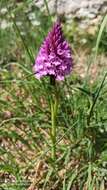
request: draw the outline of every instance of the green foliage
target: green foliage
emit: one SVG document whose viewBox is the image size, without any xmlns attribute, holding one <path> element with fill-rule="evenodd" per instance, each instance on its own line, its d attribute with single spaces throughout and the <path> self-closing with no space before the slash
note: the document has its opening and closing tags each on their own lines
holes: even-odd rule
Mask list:
<svg viewBox="0 0 107 190">
<path fill-rule="evenodd" d="M 51 24 L 51 18 L 45 15 L 35 7 L 32 1 L 29 0 L 16 4 L 14 0 L 7 3 L 8 11 L 3 17 L 13 23 L 12 27 L 4 29 L 1 29 L 0 34 L 1 39 L 0 52 L 1 63 L 0 82 L 0 164 L 0 189 L 19 190 L 24 190 L 29 187 L 47 190 L 51 189 L 64 190 L 77 189 L 98 190 L 102 190 L 106 189 L 107 179 L 107 97 L 107 90 L 106 73 L 103 73 L 94 80 L 93 84 L 90 83 L 91 77 L 89 67 L 89 65 L 85 75 L 84 80 L 79 80 L 77 76 L 73 73 L 62 83 L 58 84 L 60 89 L 60 106 L 58 112 L 57 122 L 58 126 L 57 137 L 57 159 L 55 165 L 50 158 L 51 142 L 49 135 L 51 123 L 49 102 L 50 104 L 50 91 L 49 80 L 45 79 L 41 81 L 36 80 L 32 73 L 32 67 L 34 59 L 39 47 Z M 34 13 L 39 23 L 41 24 L 33 26 L 28 16 L 29 11 Z M 98 53 L 99 45 L 101 38 L 101 29 L 98 36 L 96 48 Z M 6 5 L 3 0 L 1 1 L 2 7 Z M 92 64 L 91 54 L 90 59 Z M 20 21 L 22 25 L 19 24 Z"/>
<path fill-rule="evenodd" d="M 106 15 L 103 20 L 100 28 L 99 31 L 96 44 L 96 55 L 99 48 L 100 51 L 106 52 L 107 50 L 107 42 L 106 44 L 107 38 L 107 15 Z"/>
</svg>

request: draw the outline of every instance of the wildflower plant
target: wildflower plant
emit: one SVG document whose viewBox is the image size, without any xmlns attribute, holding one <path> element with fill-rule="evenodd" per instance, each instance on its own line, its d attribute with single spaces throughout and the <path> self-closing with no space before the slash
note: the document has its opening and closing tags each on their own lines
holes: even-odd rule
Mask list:
<svg viewBox="0 0 107 190">
<path fill-rule="evenodd" d="M 51 95 L 51 102 L 50 100 L 51 110 L 51 120 L 52 126 L 51 130 L 52 150 L 52 159 L 55 160 L 56 152 L 56 123 L 57 115 L 59 100 L 59 96 L 58 81 L 63 81 L 66 75 L 70 74 L 70 73 L 72 69 L 72 60 L 71 49 L 68 43 L 64 38 L 63 33 L 61 27 L 61 25 L 59 21 L 57 21 L 53 26 L 51 31 L 48 34 L 42 45 L 36 58 L 35 63 L 33 68 L 35 75 L 37 79 L 40 79 L 46 76 L 50 77 L 50 83 L 53 87 L 54 88 L 54 92 L 53 97 Z"/>
<path fill-rule="evenodd" d="M 50 25 L 51 15 L 48 16 L 32 5 L 30 11 L 29 6 L 30 4 L 24 1 L 15 6 L 16 1 L 10 1 L 0 0 L 1 8 L 8 5 L 8 11 L 4 17 L 0 11 L 1 19 L 6 18 L 14 24 L 5 30 L 1 29 L 1 49 L 0 54 L 1 58 L 0 65 L 1 70 L 0 77 L 0 146 L 0 189 L 18 190 L 33 189 L 43 189 L 47 190 L 52 189 L 64 189 L 68 190 L 73 189 L 107 189 L 107 100 L 107 87 L 106 58 L 99 55 L 100 42 L 103 37 L 103 32 L 107 22 L 107 14 L 104 18 L 99 31 L 97 39 L 96 46 L 89 50 L 89 47 L 84 51 L 78 41 L 74 44 L 71 38 L 71 34 L 75 35 L 75 30 L 65 32 L 68 38 L 72 41 L 73 49 L 77 48 L 74 54 L 74 58 L 77 64 L 71 78 L 64 81 L 65 77 L 72 71 L 72 54 L 69 46 L 63 36 L 59 20 L 55 23 L 43 43 L 36 58 L 32 74 L 32 63 L 34 63 L 34 58 L 35 52 L 38 48 L 44 34 L 46 34 Z M 33 26 L 30 21 L 26 16 L 29 11 L 34 13 L 40 22 L 40 26 Z M 48 153 L 51 149 L 51 160 Z M 21 20 L 22 26 L 18 25 Z M 35 76 L 38 80 L 35 81 Z M 49 8 L 47 12 L 49 13 Z"/>
</svg>

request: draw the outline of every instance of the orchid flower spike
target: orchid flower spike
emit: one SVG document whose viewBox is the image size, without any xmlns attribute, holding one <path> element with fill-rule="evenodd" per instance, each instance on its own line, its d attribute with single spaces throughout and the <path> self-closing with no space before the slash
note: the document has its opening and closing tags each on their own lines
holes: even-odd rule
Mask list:
<svg viewBox="0 0 107 190">
<path fill-rule="evenodd" d="M 72 56 L 71 49 L 67 41 L 64 39 L 63 34 L 61 27 L 61 25 L 59 21 L 57 21 L 53 26 L 51 31 L 48 34 L 42 45 L 36 58 L 35 63 L 33 67 L 34 72 L 37 79 L 40 79 L 45 76 L 53 76 L 55 80 L 62 81 L 60 80 L 64 80 L 65 75 L 71 74 L 70 73 L 72 69 Z"/>
</svg>

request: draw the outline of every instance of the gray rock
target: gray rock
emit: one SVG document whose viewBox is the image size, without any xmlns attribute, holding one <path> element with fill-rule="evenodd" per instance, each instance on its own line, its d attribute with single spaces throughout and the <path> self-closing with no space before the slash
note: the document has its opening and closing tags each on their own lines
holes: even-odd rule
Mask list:
<svg viewBox="0 0 107 190">
<path fill-rule="evenodd" d="M 76 17 L 77 18 L 79 18 L 79 22 L 81 23 L 83 22 L 84 24 L 84 20 L 90 20 L 89 24 L 90 22 L 91 24 L 91 20 L 94 19 L 99 16 L 104 15 L 107 11 L 107 0 L 47 0 L 49 9 L 51 14 L 55 14 L 57 13 L 59 15 L 63 15 L 69 20 Z M 41 8 L 41 10 L 46 12 L 46 7 L 44 3 L 44 0 L 35 0 L 35 3 L 37 7 Z"/>
</svg>

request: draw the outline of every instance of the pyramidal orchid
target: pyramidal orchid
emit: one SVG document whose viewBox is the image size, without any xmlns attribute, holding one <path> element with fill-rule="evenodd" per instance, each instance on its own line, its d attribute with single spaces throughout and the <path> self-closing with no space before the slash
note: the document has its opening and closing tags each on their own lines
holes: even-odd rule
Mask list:
<svg viewBox="0 0 107 190">
<path fill-rule="evenodd" d="M 64 80 L 65 75 L 71 74 L 70 73 L 72 69 L 72 59 L 71 50 L 69 45 L 67 41 L 64 39 L 62 31 L 60 22 L 58 20 L 53 26 L 51 31 L 48 34 L 42 45 L 36 58 L 34 67 L 33 68 L 37 79 L 39 79 L 45 76 L 53 76 L 55 80 L 61 81 L 59 80 Z"/>
<path fill-rule="evenodd" d="M 50 80 L 54 91 L 52 93 L 50 89 L 49 95 L 50 93 L 51 95 L 51 99 L 50 103 L 51 111 L 51 122 L 52 128 L 51 126 L 50 136 L 52 144 L 52 148 L 51 155 L 53 161 L 57 160 L 56 159 L 56 143 L 57 125 L 56 127 L 57 116 L 59 101 L 59 90 L 56 81 L 59 81 L 64 80 L 65 76 L 69 74 L 71 74 L 70 73 L 72 69 L 72 56 L 70 47 L 68 43 L 64 38 L 63 33 L 61 27 L 61 25 L 59 21 L 57 21 L 53 26 L 51 31 L 48 34 L 42 45 L 36 58 L 35 63 L 33 67 L 34 72 L 37 79 L 40 79 L 45 76 L 49 76 L 51 80 Z"/>
</svg>

